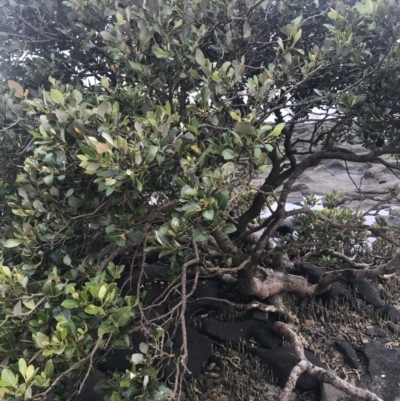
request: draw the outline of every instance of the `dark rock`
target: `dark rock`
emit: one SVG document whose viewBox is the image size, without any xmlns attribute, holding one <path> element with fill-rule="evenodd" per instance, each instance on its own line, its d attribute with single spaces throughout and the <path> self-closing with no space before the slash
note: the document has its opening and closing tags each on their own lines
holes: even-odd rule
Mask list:
<svg viewBox="0 0 400 401">
<path fill-rule="evenodd" d="M 351 297 L 350 291 L 342 284 L 338 282 L 334 282 L 331 286 L 329 290 L 321 294 L 315 298 L 321 300 L 324 304 L 328 304 L 333 301 L 347 299 Z M 296 264 L 296 270 L 293 271 L 293 274 L 301 275 L 307 278 L 310 284 L 317 284 L 320 278 L 325 272 L 325 270 L 317 267 L 310 263 L 303 263 L 299 264 Z"/>
<path fill-rule="evenodd" d="M 145 290 L 147 294 L 146 296 L 149 304 L 158 298 L 163 292 L 168 284 L 168 274 L 170 270 L 170 266 L 166 265 L 146 264 L 141 279 L 142 286 L 141 291 Z M 141 271 L 140 269 L 135 269 L 132 274 L 132 281 L 124 287 L 122 295 L 132 295 L 137 296 L 138 281 L 140 277 Z M 162 316 L 168 312 L 168 303 L 165 302 L 150 309 L 147 313 L 147 319 L 153 319 Z M 123 281 L 127 280 L 125 277 Z"/>
<path fill-rule="evenodd" d="M 339 351 L 343 356 L 344 360 L 349 366 L 353 368 L 358 369 L 359 365 L 359 361 L 355 350 L 351 344 L 349 342 L 345 341 L 337 341 L 336 345 Z"/>
<path fill-rule="evenodd" d="M 253 327 L 251 330 L 250 335 L 256 342 L 265 348 L 270 349 L 275 348 L 282 344 L 282 338 L 273 332 L 272 326 L 268 327 L 264 328 L 258 327 Z"/>
<path fill-rule="evenodd" d="M 326 305 L 337 300 L 341 300 L 339 301 L 350 299 L 351 295 L 350 291 L 342 284 L 338 282 L 334 282 L 331 286 L 329 290 L 324 293 L 321 294 L 316 297 L 317 300 L 321 300 L 324 305 Z"/>
<path fill-rule="evenodd" d="M 254 309 L 252 312 L 251 317 L 254 319 L 266 322 L 267 321 L 268 321 L 271 314 L 271 313 L 266 312 L 258 309 Z"/>
<path fill-rule="evenodd" d="M 206 336 L 189 327 L 187 329 L 187 340 L 188 356 L 187 367 L 189 371 L 184 374 L 185 379 L 197 378 L 202 372 L 203 367 L 211 356 L 212 352 L 212 341 Z M 173 360 L 171 360 L 165 363 L 162 373 L 163 380 L 172 379 L 176 366 Z M 182 334 L 181 330 L 178 330 L 172 340 L 173 344 L 171 348 L 171 352 L 176 352 L 182 347 Z"/>
<path fill-rule="evenodd" d="M 294 230 L 294 219 L 293 217 L 289 217 L 285 219 L 284 219 L 281 225 L 278 227 L 277 232 L 281 235 L 285 235 L 292 234 Z"/>
<path fill-rule="evenodd" d="M 142 282 L 147 283 L 155 281 L 163 281 L 167 280 L 170 269 L 170 265 L 162 265 L 148 264 L 144 266 L 144 271 L 142 277 Z M 140 269 L 134 269 L 132 276 L 132 287 L 134 290 L 135 295 L 136 293 L 137 285 L 140 275 Z"/>
<path fill-rule="evenodd" d="M 273 331 L 273 324 L 279 320 L 279 315 L 272 313 L 268 313 L 267 319 L 262 320 L 254 319 L 252 318 L 244 321 L 234 322 L 208 322 L 206 325 L 205 330 L 207 334 L 219 340 L 239 343 L 242 341 L 248 341 L 252 339 L 261 345 L 267 348 L 273 348 L 279 346 L 283 339 Z"/>
<path fill-rule="evenodd" d="M 394 401 L 400 394 L 399 380 L 400 374 L 400 350 L 390 349 L 385 347 L 377 341 L 372 341 L 362 348 L 367 360 L 367 370 L 366 374 L 362 376 L 361 380 L 356 383 L 357 386 L 368 390 L 374 393 L 385 401 Z M 359 399 L 351 397 L 346 397 L 341 400 L 344 401 L 358 401 Z"/>
<path fill-rule="evenodd" d="M 385 306 L 381 308 L 380 313 L 381 314 L 383 319 L 389 320 L 395 323 L 398 323 L 400 320 L 400 311 L 393 306 L 391 305 L 385 305 Z"/>
<path fill-rule="evenodd" d="M 323 269 L 315 267 L 313 264 L 309 263 L 302 263 L 300 264 L 296 264 L 296 269 L 294 273 L 306 277 L 311 284 L 317 284 L 320 278 L 325 272 Z"/>
<path fill-rule="evenodd" d="M 289 347 L 285 346 L 269 350 L 262 348 L 254 348 L 250 351 L 252 355 L 259 358 L 261 363 L 273 372 L 274 378 L 276 378 L 278 383 L 283 388 L 294 366 L 298 363 L 298 359 L 293 356 L 293 350 Z M 307 373 L 302 373 L 296 384 L 296 388 L 302 391 L 306 391 L 318 388 L 320 384 L 319 380 Z M 327 369 L 327 367 L 313 354 L 305 349 L 305 355 L 308 360 L 316 366 Z"/>
<path fill-rule="evenodd" d="M 321 386 L 321 397 L 320 401 L 337 401 L 341 398 L 343 394 L 342 391 L 331 385 L 327 383 L 322 383 Z"/>
<path fill-rule="evenodd" d="M 392 322 L 389 322 L 388 324 L 388 328 L 393 334 L 398 335 L 400 334 L 400 325 L 398 325 Z"/>
<path fill-rule="evenodd" d="M 132 362 L 131 357 L 136 351 L 129 349 L 117 349 L 110 352 L 107 356 L 107 360 L 99 364 L 99 369 L 104 372 L 113 371 L 124 372 L 128 369 L 129 371 L 132 367 Z"/>
<path fill-rule="evenodd" d="M 360 280 L 355 280 L 350 283 L 358 293 L 362 299 L 368 303 L 376 308 L 382 307 L 384 304 L 378 293 L 376 287 L 370 282 L 366 279 L 362 279 Z"/>
<path fill-rule="evenodd" d="M 218 311 L 222 310 L 224 304 L 222 302 L 218 302 L 210 300 L 203 300 L 195 301 L 198 299 L 206 297 L 213 298 L 218 298 L 222 297 L 219 295 L 221 288 L 219 282 L 210 280 L 199 280 L 195 291 L 187 304 L 186 309 L 186 313 L 189 318 L 196 314 L 201 313 L 213 311 Z M 189 293 L 192 289 L 192 284 L 190 283 L 188 284 L 187 293 Z M 179 299 L 180 302 L 180 296 Z"/>
<path fill-rule="evenodd" d="M 99 371 L 95 369 L 93 369 L 90 374 L 85 383 L 80 394 L 75 395 L 72 401 L 88 401 L 86 400 L 95 401 L 103 401 L 105 396 L 111 392 L 109 390 L 99 391 L 99 392 L 95 390 L 95 386 L 102 380 L 107 379 L 106 375 Z"/>
<path fill-rule="evenodd" d="M 282 342 L 282 338 L 274 332 L 273 327 L 274 323 L 279 320 L 276 314 L 269 314 L 269 318 L 265 325 L 261 326 L 254 326 L 250 328 L 250 334 L 249 332 L 250 337 L 263 347 L 270 349 L 278 347 Z"/>
<path fill-rule="evenodd" d="M 370 328 L 365 331 L 366 334 L 374 338 L 384 338 L 387 336 L 387 332 L 383 329 L 379 328 Z"/>
<path fill-rule="evenodd" d="M 131 358 L 134 353 L 140 352 L 139 346 L 142 342 L 146 343 L 147 339 L 145 335 L 142 331 L 137 331 L 132 335 L 131 340 L 133 347 L 130 349 L 115 349 L 110 352 L 106 355 L 105 360 L 98 365 L 99 369 L 103 372 L 113 371 L 124 372 L 132 367 L 132 363 Z"/>
</svg>

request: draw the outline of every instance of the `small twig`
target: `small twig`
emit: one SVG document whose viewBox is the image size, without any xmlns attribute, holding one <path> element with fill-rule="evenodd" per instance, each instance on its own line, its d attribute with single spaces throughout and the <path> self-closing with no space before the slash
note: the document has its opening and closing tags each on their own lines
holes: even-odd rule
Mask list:
<svg viewBox="0 0 400 401">
<path fill-rule="evenodd" d="M 26 312 L 18 314 L 19 315 L 6 315 L 5 318 L 0 325 L 1 328 L 9 319 L 28 317 L 31 316 L 47 299 L 47 297 L 46 296 L 41 299 L 38 302 L 32 309 Z"/>
<path fill-rule="evenodd" d="M 372 266 L 366 263 L 360 263 L 356 262 L 351 258 L 341 253 L 337 252 L 336 253 L 333 249 L 329 249 L 321 252 L 323 254 L 325 253 L 340 259 L 346 262 L 352 266 L 353 267 L 357 269 L 370 268 L 368 267 Z"/>
<path fill-rule="evenodd" d="M 188 356 L 187 339 L 186 324 L 185 317 L 187 298 L 186 286 L 187 284 L 187 268 L 192 265 L 198 264 L 200 260 L 199 253 L 196 241 L 193 239 L 192 241 L 194 253 L 195 253 L 195 258 L 186 262 L 182 266 L 182 304 L 180 316 L 182 332 L 183 340 L 182 338 L 183 343 L 182 345 L 183 349 L 183 353 L 180 359 L 183 366 L 188 371 L 186 364 Z"/>
<path fill-rule="evenodd" d="M 43 350 L 41 349 L 37 352 L 36 352 L 28 362 L 28 364 L 31 364 L 37 357 L 41 355 Z"/>
<path fill-rule="evenodd" d="M 25 119 L 20 118 L 18 119 L 13 123 L 6 127 L 2 129 L 0 129 L 0 132 L 4 132 L 10 129 L 18 124 Z"/>
</svg>

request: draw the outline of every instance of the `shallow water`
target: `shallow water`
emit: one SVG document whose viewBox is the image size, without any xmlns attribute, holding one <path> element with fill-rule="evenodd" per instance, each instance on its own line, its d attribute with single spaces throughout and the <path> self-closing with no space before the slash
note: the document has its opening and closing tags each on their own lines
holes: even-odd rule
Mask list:
<svg viewBox="0 0 400 401">
<path fill-rule="evenodd" d="M 285 209 L 287 211 L 295 210 L 303 207 L 300 205 L 295 203 L 287 202 Z M 325 207 L 322 204 L 323 196 L 315 196 L 320 200 L 315 206 L 310 209 L 314 210 L 321 210 Z M 368 215 L 364 216 L 367 225 L 373 225 L 376 220 L 376 216 Z M 381 209 L 376 215 L 383 216 L 389 216 L 389 209 Z M 267 208 L 261 213 L 261 217 L 265 218 L 270 216 L 271 214 L 270 210 Z M 371 244 L 376 240 L 376 237 L 370 237 L 366 240 Z M 277 204 L 275 203 L 271 205 L 271 209 L 275 211 Z M 373 210 L 369 213 L 376 213 Z"/>
</svg>

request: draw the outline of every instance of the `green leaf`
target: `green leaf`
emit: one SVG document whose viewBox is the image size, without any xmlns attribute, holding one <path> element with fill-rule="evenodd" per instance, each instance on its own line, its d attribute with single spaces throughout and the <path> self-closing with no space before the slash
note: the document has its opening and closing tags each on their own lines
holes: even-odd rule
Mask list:
<svg viewBox="0 0 400 401">
<path fill-rule="evenodd" d="M 50 378 L 52 377 L 54 372 L 54 367 L 53 362 L 50 358 L 46 363 L 45 367 L 44 372 L 46 376 L 46 378 Z"/>
<path fill-rule="evenodd" d="M 223 158 L 226 160 L 228 160 L 233 159 L 237 157 L 237 154 L 231 149 L 225 149 L 222 153 Z"/>
<path fill-rule="evenodd" d="M 121 307 L 118 311 L 112 314 L 111 314 L 110 318 L 114 323 L 117 327 L 123 327 L 128 324 L 129 320 L 130 322 L 131 307 L 127 306 L 123 307 Z"/>
<path fill-rule="evenodd" d="M 38 332 L 35 339 L 36 343 L 39 348 L 43 348 L 46 346 L 42 343 L 47 343 L 49 341 L 49 337 L 42 333 Z"/>
<path fill-rule="evenodd" d="M 27 365 L 26 361 L 24 360 L 26 359 L 20 358 L 19 361 L 19 371 L 23 377 L 26 377 Z"/>
<path fill-rule="evenodd" d="M 111 102 L 109 101 L 104 101 L 98 106 L 97 110 L 97 114 L 101 116 L 103 118 L 107 113 L 111 112 L 112 108 Z"/>
<path fill-rule="evenodd" d="M 106 31 L 101 31 L 100 34 L 104 41 L 109 42 L 111 42 L 115 40 L 114 36 L 108 32 Z"/>
<path fill-rule="evenodd" d="M 202 214 L 205 219 L 208 220 L 213 220 L 214 216 L 214 210 L 210 208 L 211 209 L 208 209 L 204 210 Z"/>
<path fill-rule="evenodd" d="M 230 162 L 226 162 L 228 163 L 223 164 L 221 168 L 224 175 L 227 176 L 231 174 L 235 171 L 235 167 L 234 163 Z"/>
<path fill-rule="evenodd" d="M 69 309 L 73 309 L 79 307 L 79 303 L 75 300 L 69 299 L 65 300 L 61 303 L 61 306 L 66 308 Z"/>
<path fill-rule="evenodd" d="M 22 242 L 23 244 L 23 240 L 16 239 L 12 238 L 14 239 L 7 239 L 3 245 L 3 246 L 7 248 L 11 248 L 19 246 Z"/>
<path fill-rule="evenodd" d="M 182 207 L 182 209 L 185 213 L 184 214 L 184 218 L 190 218 L 198 214 L 198 207 L 196 202 L 190 202 Z"/>
<path fill-rule="evenodd" d="M 47 296 L 55 296 L 56 294 L 56 288 L 54 284 L 51 280 L 49 280 L 44 283 L 42 290 Z"/>
<path fill-rule="evenodd" d="M 144 157 L 145 163 L 149 163 L 153 161 L 155 158 L 158 151 L 158 146 L 147 146 L 144 150 Z"/>
<path fill-rule="evenodd" d="M 166 234 L 159 230 L 155 231 L 156 240 L 163 246 L 167 246 L 171 244 L 169 244 L 168 236 Z"/>
<path fill-rule="evenodd" d="M 206 230 L 206 229 L 201 226 L 195 229 L 193 233 L 193 237 L 196 241 L 200 242 L 204 242 L 208 240 L 209 236 L 209 234 Z"/>
<path fill-rule="evenodd" d="M 111 396 L 111 401 L 123 401 L 123 399 L 121 395 L 117 392 L 114 391 Z"/>
<path fill-rule="evenodd" d="M 162 59 L 168 58 L 168 56 L 166 52 L 158 46 L 154 45 L 153 47 L 152 45 L 152 50 L 154 54 L 157 58 Z"/>
<path fill-rule="evenodd" d="M 95 315 L 99 313 L 100 309 L 100 307 L 98 307 L 92 304 L 90 304 L 85 308 L 84 312 L 91 315 Z"/>
<path fill-rule="evenodd" d="M 119 329 L 109 320 L 105 321 L 107 322 L 102 323 L 98 329 L 98 334 L 99 336 L 105 334 L 113 333 L 117 331 Z"/>
<path fill-rule="evenodd" d="M 23 87 L 17 82 L 12 80 L 8 80 L 8 86 L 10 89 L 14 88 L 15 90 L 15 96 L 19 98 L 23 98 L 24 92 Z"/>
<path fill-rule="evenodd" d="M 239 122 L 235 125 L 235 129 L 238 133 L 242 135 L 246 135 L 250 134 L 251 130 L 251 126 L 249 123 L 242 121 L 240 122 Z"/>
<path fill-rule="evenodd" d="M 144 366 L 140 371 L 141 376 L 156 376 L 157 372 L 157 370 L 152 366 Z"/>
<path fill-rule="evenodd" d="M 172 221 L 171 222 L 171 226 L 175 232 L 176 231 L 177 231 L 180 225 L 179 220 L 177 217 L 173 217 Z"/>
<path fill-rule="evenodd" d="M 204 66 L 205 64 L 205 58 L 203 53 L 198 47 L 196 50 L 195 56 L 196 60 L 199 65 Z"/>
<path fill-rule="evenodd" d="M 35 373 L 35 369 L 33 365 L 29 365 L 26 371 L 26 380 L 29 381 Z"/>
<path fill-rule="evenodd" d="M 245 39 L 251 36 L 251 27 L 250 25 L 246 20 L 243 26 L 243 36 Z"/>
<path fill-rule="evenodd" d="M 257 159 L 261 156 L 262 152 L 260 148 L 258 148 L 258 147 L 254 149 L 254 155 L 255 159 Z"/>
<path fill-rule="evenodd" d="M 223 232 L 227 234 L 229 234 L 233 233 L 237 231 L 237 228 L 231 223 L 230 222 L 227 226 L 222 229 Z"/>
<path fill-rule="evenodd" d="M 142 240 L 144 236 L 142 232 L 136 227 L 134 227 L 131 232 L 126 235 L 127 239 L 133 242 L 138 242 Z"/>
<path fill-rule="evenodd" d="M 53 174 L 49 174 L 51 175 L 45 176 L 43 180 L 45 184 L 49 187 L 51 187 L 53 184 Z"/>
<path fill-rule="evenodd" d="M 76 89 L 75 88 L 72 92 L 73 99 L 74 98 L 77 102 L 77 104 L 80 104 L 81 103 L 83 98 L 81 92 Z"/>
<path fill-rule="evenodd" d="M 123 235 L 121 231 L 119 230 L 115 230 L 106 235 L 104 238 L 107 242 L 116 244 L 116 245 L 120 246 L 124 246 L 126 242 L 125 239 L 121 236 Z M 110 187 L 108 188 L 112 188 L 114 187 Z"/>
<path fill-rule="evenodd" d="M 292 47 L 296 46 L 295 45 L 300 39 L 302 35 L 302 29 L 301 30 L 300 28 L 293 39 Z"/>
<path fill-rule="evenodd" d="M 51 97 L 51 98 L 55 103 L 59 104 L 64 105 L 65 100 L 63 95 L 59 90 L 55 89 L 51 89 L 50 93 Z"/>
<path fill-rule="evenodd" d="M 1 374 L 1 378 L 4 382 L 8 383 L 13 386 L 17 383 L 17 381 L 16 377 L 13 372 L 9 369 L 3 369 Z"/>
<path fill-rule="evenodd" d="M 229 200 L 229 192 L 226 190 L 223 191 L 219 193 L 215 196 L 220 210 L 225 210 L 227 207 Z"/>
<path fill-rule="evenodd" d="M 276 125 L 274 129 L 273 129 L 269 135 L 275 137 L 279 136 L 284 128 L 285 128 L 285 123 L 281 123 L 277 125 Z"/>
<path fill-rule="evenodd" d="M 101 82 L 102 86 L 106 88 L 107 89 L 109 89 L 110 82 L 107 78 L 103 77 L 100 82 Z"/>
</svg>

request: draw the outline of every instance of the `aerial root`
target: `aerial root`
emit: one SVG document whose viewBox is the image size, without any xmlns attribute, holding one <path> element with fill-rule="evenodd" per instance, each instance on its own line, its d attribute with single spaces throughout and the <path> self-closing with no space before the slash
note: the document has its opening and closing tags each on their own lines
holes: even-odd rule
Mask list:
<svg viewBox="0 0 400 401">
<path fill-rule="evenodd" d="M 282 390 L 279 396 L 279 401 L 289 401 L 298 379 L 301 374 L 306 372 L 323 382 L 330 384 L 347 394 L 368 401 L 384 401 L 372 392 L 354 386 L 338 377 L 334 372 L 315 366 L 305 357 L 303 345 L 298 335 L 286 324 L 282 322 L 276 322 L 273 327 L 274 331 L 278 334 L 283 336 L 289 341 L 294 352 L 294 356 L 300 361 L 297 364 L 292 370 L 284 388 Z"/>
</svg>

